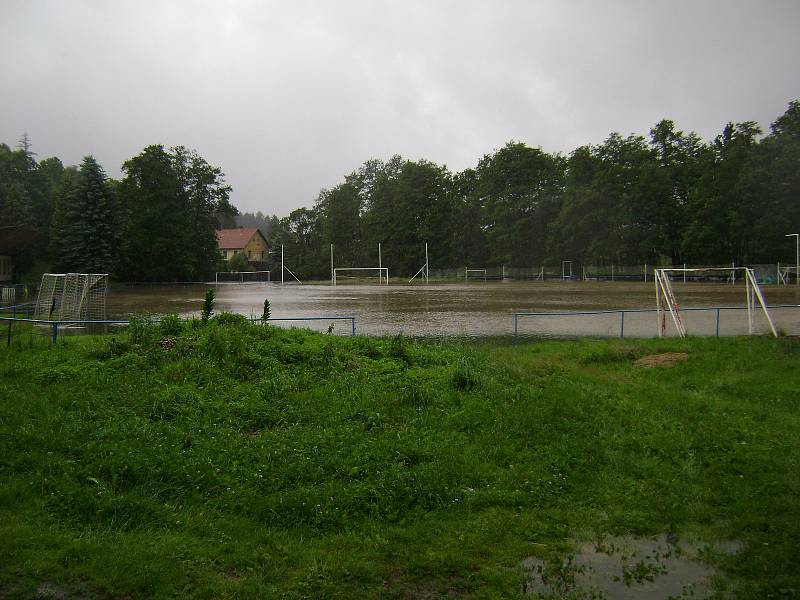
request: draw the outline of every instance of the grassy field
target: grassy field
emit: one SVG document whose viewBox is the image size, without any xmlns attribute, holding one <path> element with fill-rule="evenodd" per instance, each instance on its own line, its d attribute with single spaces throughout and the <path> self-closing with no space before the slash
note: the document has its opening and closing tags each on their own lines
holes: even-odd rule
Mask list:
<svg viewBox="0 0 800 600">
<path fill-rule="evenodd" d="M 158 327 L 138 320 L 127 333 L 105 338 L 65 338 L 52 348 L 40 342 L 0 350 L 0 597 L 33 597 L 44 582 L 66 597 L 432 598 L 437 597 L 511 598 L 522 595 L 521 560 L 531 556 L 558 558 L 569 551 L 568 542 L 606 535 L 672 535 L 703 540 L 738 540 L 744 545 L 738 554 L 707 556 L 723 575 L 718 588 L 743 599 L 800 596 L 800 340 L 782 338 L 553 342 L 514 344 L 346 338 L 252 325 L 223 314 L 204 327 L 168 319 Z M 663 352 L 686 352 L 688 360 L 646 368 L 635 360 Z"/>
</svg>

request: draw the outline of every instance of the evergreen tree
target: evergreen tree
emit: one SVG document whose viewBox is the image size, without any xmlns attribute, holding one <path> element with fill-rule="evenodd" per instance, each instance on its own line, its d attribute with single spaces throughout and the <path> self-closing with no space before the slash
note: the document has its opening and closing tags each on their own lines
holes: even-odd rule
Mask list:
<svg viewBox="0 0 800 600">
<path fill-rule="evenodd" d="M 76 174 L 66 175 L 58 201 L 57 234 L 52 241 L 57 269 L 68 272 L 99 273 L 113 273 L 116 265 L 118 233 L 116 218 L 115 201 L 105 173 L 102 168 L 92 156 L 86 156 Z"/>
</svg>

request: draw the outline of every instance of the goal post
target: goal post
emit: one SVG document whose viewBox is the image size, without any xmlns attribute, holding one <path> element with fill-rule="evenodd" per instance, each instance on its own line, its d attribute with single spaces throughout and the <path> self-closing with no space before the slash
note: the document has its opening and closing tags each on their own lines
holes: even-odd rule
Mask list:
<svg viewBox="0 0 800 600">
<path fill-rule="evenodd" d="M 470 268 L 465 268 L 465 280 L 467 282 L 471 279 L 476 279 L 484 281 L 487 281 L 487 269 L 483 268 L 484 269 Z"/>
<path fill-rule="evenodd" d="M 108 274 L 70 273 L 57 274 L 45 273 L 42 277 L 36 303 L 34 307 L 34 319 L 50 321 L 101 321 L 106 319 L 106 298 L 108 287 Z"/>
<path fill-rule="evenodd" d="M 743 273 L 745 284 L 746 305 L 749 335 L 753 334 L 754 317 L 759 305 L 769 325 L 772 334 L 777 338 L 778 335 L 752 268 L 746 267 L 710 267 L 706 268 L 654 268 L 654 278 L 656 294 L 657 335 L 662 338 L 666 331 L 666 315 L 668 311 L 680 337 L 687 337 L 686 328 L 681 317 L 680 308 L 674 291 L 671 284 L 670 273 L 681 274 L 685 277 L 686 273 L 719 272 L 730 272 L 732 280 L 737 272 Z"/>
<path fill-rule="evenodd" d="M 382 284 L 388 285 L 389 275 L 388 268 L 384 267 L 349 267 L 347 268 L 337 267 L 333 269 L 333 278 L 332 276 L 333 285 L 335 286 L 340 278 L 350 279 L 359 278 L 357 274 L 366 273 L 374 273 L 377 275 L 379 284 L 384 285 Z M 341 273 L 347 273 L 349 272 L 356 272 L 356 275 L 341 275 Z"/>
<path fill-rule="evenodd" d="M 215 284 L 228 283 L 265 283 L 271 281 L 270 270 L 260 270 L 258 271 L 229 271 L 215 272 Z"/>
</svg>

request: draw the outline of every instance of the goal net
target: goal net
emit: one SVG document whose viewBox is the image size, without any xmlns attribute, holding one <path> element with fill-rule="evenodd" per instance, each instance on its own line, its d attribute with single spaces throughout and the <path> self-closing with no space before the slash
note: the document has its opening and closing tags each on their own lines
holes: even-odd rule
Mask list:
<svg viewBox="0 0 800 600">
<path fill-rule="evenodd" d="M 269 270 L 260 270 L 258 271 L 237 271 L 217 272 L 215 275 L 215 283 L 262 283 L 271 281 L 270 272 Z"/>
<path fill-rule="evenodd" d="M 352 282 L 353 280 L 366 279 L 368 280 L 374 277 L 378 277 L 378 283 L 388 285 L 388 268 L 382 267 L 364 267 L 360 268 L 355 267 L 351 268 L 333 268 L 333 285 L 336 285 L 344 280 Z"/>
<path fill-rule="evenodd" d="M 487 269 L 475 269 L 465 268 L 465 281 L 475 280 L 486 281 L 487 279 Z"/>
<path fill-rule="evenodd" d="M 740 273 L 745 282 L 746 305 L 748 328 L 748 334 L 752 335 L 754 328 L 754 318 L 759 306 L 766 320 L 773 335 L 777 338 L 777 333 L 760 288 L 755 277 L 753 269 L 748 267 L 732 267 L 728 268 L 660 268 L 654 269 L 654 278 L 656 290 L 657 335 L 661 337 L 666 333 L 667 319 L 668 312 L 680 337 L 686 337 L 687 333 L 681 314 L 677 298 L 672 287 L 670 275 L 675 274 L 682 277 L 687 274 L 700 274 L 730 272 L 730 276 L 733 281 L 736 273 Z"/>
<path fill-rule="evenodd" d="M 34 309 L 34 319 L 54 321 L 100 321 L 106 319 L 106 298 L 108 286 L 108 274 L 93 274 L 77 273 L 57 274 L 45 273 L 42 277 L 38 296 Z"/>
</svg>

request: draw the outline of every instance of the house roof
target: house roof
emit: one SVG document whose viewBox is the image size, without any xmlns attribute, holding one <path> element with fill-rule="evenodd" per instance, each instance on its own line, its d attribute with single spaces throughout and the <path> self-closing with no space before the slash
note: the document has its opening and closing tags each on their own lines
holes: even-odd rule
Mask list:
<svg viewBox="0 0 800 600">
<path fill-rule="evenodd" d="M 258 228 L 234 228 L 232 229 L 221 229 L 216 231 L 219 248 L 224 249 L 243 249 L 254 235 L 258 232 Z"/>
</svg>

